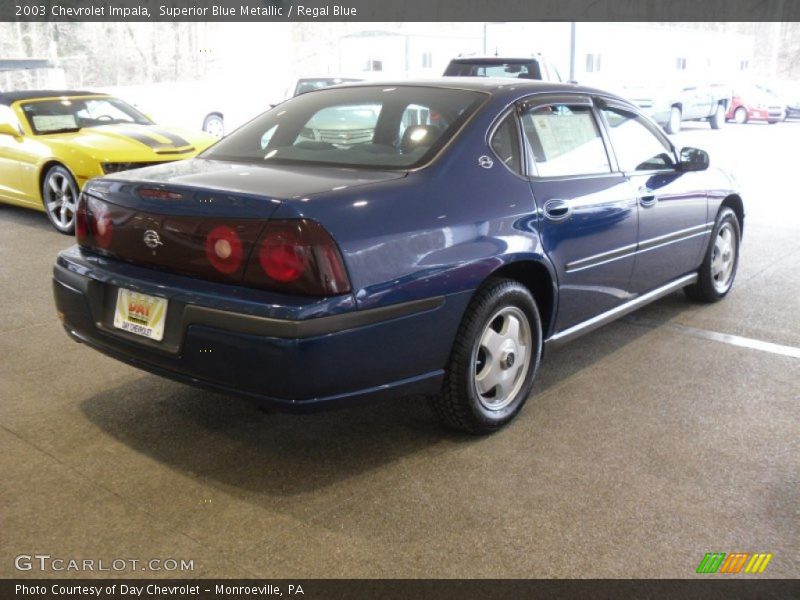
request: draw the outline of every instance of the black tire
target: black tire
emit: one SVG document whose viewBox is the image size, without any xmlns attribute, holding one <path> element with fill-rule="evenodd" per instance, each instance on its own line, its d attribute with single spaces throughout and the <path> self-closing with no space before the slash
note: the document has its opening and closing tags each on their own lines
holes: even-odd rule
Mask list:
<svg viewBox="0 0 800 600">
<path fill-rule="evenodd" d="M 680 106 L 673 106 L 670 111 L 670 116 L 664 128 L 668 134 L 676 134 L 680 132 L 681 128 L 682 116 L 682 112 Z"/>
<path fill-rule="evenodd" d="M 738 267 L 741 236 L 740 225 L 735 213 L 730 208 L 724 207 L 719 211 L 709 242 L 703 262 L 700 267 L 698 273 L 699 278 L 696 283 L 684 288 L 686 295 L 696 301 L 710 303 L 719 301 L 728 294 L 733 285 Z M 720 283 L 715 278 L 714 274 L 713 263 L 716 257 L 715 252 L 717 238 L 723 228 L 729 228 L 735 241 L 735 247 L 732 254 L 732 269 L 721 290 Z"/>
<path fill-rule="evenodd" d="M 715 111 L 714 115 L 711 116 L 710 120 L 710 124 L 712 129 L 719 129 L 723 126 L 726 121 L 725 117 L 726 113 L 725 105 L 721 104 L 718 104 Z"/>
<path fill-rule="evenodd" d="M 739 106 L 734 112 L 734 121 L 739 124 L 745 124 L 749 121 L 749 116 L 746 108 Z"/>
<path fill-rule="evenodd" d="M 542 332 L 540 316 L 535 300 L 528 289 L 517 281 L 501 278 L 492 278 L 478 290 L 467 309 L 460 325 L 445 374 L 445 379 L 441 394 L 432 399 L 434 411 L 444 424 L 454 429 L 473 434 L 487 434 L 498 430 L 508 423 L 518 414 L 531 392 L 541 358 L 542 346 Z M 509 373 L 514 383 L 507 397 L 511 399 L 504 405 L 499 401 L 496 409 L 487 407 L 487 400 L 478 390 L 479 371 L 495 369 L 500 373 L 514 368 L 514 353 L 523 346 L 515 346 L 512 351 L 505 353 L 505 360 L 500 361 L 500 356 L 487 367 L 489 358 L 484 355 L 484 367 L 480 368 L 481 337 L 505 318 L 504 312 L 510 313 L 511 319 L 518 319 L 523 331 L 525 326 L 521 319 L 526 319 L 529 344 L 525 357 L 526 365 L 518 365 L 516 374 Z"/>
<path fill-rule="evenodd" d="M 63 166 L 57 165 L 50 168 L 46 173 L 43 179 L 41 192 L 43 207 L 52 226 L 59 232 L 66 235 L 73 235 L 75 227 L 75 215 L 79 194 L 78 186 L 70 172 Z"/>
</svg>

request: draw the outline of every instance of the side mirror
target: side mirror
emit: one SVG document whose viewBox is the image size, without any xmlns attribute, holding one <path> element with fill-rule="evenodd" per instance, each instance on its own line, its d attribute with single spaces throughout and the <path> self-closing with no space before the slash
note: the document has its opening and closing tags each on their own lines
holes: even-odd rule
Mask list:
<svg viewBox="0 0 800 600">
<path fill-rule="evenodd" d="M 10 123 L 6 122 L 0 122 L 0 135 L 9 135 L 15 138 L 19 138 L 22 135 L 18 128 Z"/>
<path fill-rule="evenodd" d="M 689 147 L 685 147 L 680 152 L 680 167 L 682 171 L 700 171 L 708 169 L 710 163 L 710 159 L 708 153 L 700 149 Z"/>
</svg>

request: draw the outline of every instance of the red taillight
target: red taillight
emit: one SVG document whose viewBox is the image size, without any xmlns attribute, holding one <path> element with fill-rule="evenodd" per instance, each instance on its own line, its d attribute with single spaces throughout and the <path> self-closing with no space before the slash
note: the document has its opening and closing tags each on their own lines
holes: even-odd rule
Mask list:
<svg viewBox="0 0 800 600">
<path fill-rule="evenodd" d="M 288 229 L 284 231 L 278 231 L 264 239 L 259 249 L 259 263 L 265 274 L 277 282 L 286 283 L 294 281 L 301 277 L 306 270 L 308 264 L 306 249 L 302 244 L 297 229 Z"/>
<path fill-rule="evenodd" d="M 311 295 L 334 295 L 350 292 L 350 286 L 339 250 L 330 235 L 317 222 L 297 219 L 269 221 L 265 226 L 249 264 L 245 277 L 246 284 L 286 293 L 295 293 Z"/>
<path fill-rule="evenodd" d="M 89 243 L 88 237 L 89 233 L 89 227 L 87 213 L 87 203 L 85 195 L 80 195 L 77 208 L 75 215 L 75 228 L 76 240 L 78 244 L 83 247 L 87 247 Z"/>
<path fill-rule="evenodd" d="M 243 249 L 241 239 L 235 230 L 230 227 L 224 225 L 220 225 L 211 230 L 206 237 L 205 244 L 206 257 L 214 268 L 221 273 L 229 275 L 237 271 L 241 267 L 243 256 Z"/>
</svg>

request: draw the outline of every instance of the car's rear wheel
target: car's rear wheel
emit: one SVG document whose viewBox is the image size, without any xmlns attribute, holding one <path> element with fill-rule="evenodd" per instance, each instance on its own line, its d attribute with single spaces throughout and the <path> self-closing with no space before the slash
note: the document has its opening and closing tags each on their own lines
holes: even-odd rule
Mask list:
<svg viewBox="0 0 800 600">
<path fill-rule="evenodd" d="M 677 106 L 673 106 L 670 111 L 669 119 L 665 127 L 666 132 L 669 134 L 675 134 L 679 132 L 681 128 L 682 114 L 681 108 Z"/>
<path fill-rule="evenodd" d="M 735 110 L 734 114 L 734 118 L 735 122 L 739 124 L 743 124 L 747 123 L 748 119 L 748 115 L 747 111 L 744 107 L 740 106 Z"/>
<path fill-rule="evenodd" d="M 217 113 L 213 113 L 206 116 L 203 123 L 203 131 L 215 137 L 220 138 L 224 137 L 225 129 L 224 120 L 223 116 Z"/>
<path fill-rule="evenodd" d="M 530 394 L 541 357 L 542 341 L 541 321 L 536 303 L 529 290 L 519 282 L 500 278 L 491 280 L 478 291 L 469 306 L 462 321 L 446 371 L 442 393 L 433 399 L 434 410 L 445 424 L 455 429 L 476 434 L 485 434 L 498 430 L 512 420 L 519 412 Z"/>
<path fill-rule="evenodd" d="M 710 120 L 710 124 L 712 129 L 720 129 L 725 122 L 726 107 L 722 104 L 718 104 L 716 110 L 714 114 Z"/>
<path fill-rule="evenodd" d="M 47 215 L 54 228 L 62 234 L 70 235 L 74 233 L 76 211 L 79 193 L 77 184 L 71 174 L 65 167 L 58 165 L 50 168 L 44 176 L 42 188 L 42 200 Z"/>
<path fill-rule="evenodd" d="M 738 267 L 740 242 L 741 236 L 739 223 L 735 213 L 729 208 L 725 207 L 719 212 L 709 243 L 704 260 L 698 272 L 698 281 L 694 284 L 684 288 L 687 295 L 692 299 L 703 302 L 715 302 L 725 297 L 731 289 Z"/>
</svg>

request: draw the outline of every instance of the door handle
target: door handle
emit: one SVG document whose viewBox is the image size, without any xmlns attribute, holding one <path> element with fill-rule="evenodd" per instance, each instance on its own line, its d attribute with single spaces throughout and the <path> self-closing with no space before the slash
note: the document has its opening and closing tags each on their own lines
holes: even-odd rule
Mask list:
<svg viewBox="0 0 800 600">
<path fill-rule="evenodd" d="M 572 213 L 572 208 L 566 200 L 558 199 L 550 199 L 544 205 L 544 216 L 551 221 L 561 221 L 570 217 Z"/>
<path fill-rule="evenodd" d="M 639 202 L 641 206 L 646 208 L 654 206 L 658 200 L 654 192 L 647 187 L 643 187 L 639 189 L 638 194 Z"/>
</svg>

